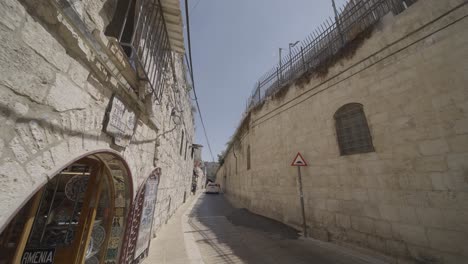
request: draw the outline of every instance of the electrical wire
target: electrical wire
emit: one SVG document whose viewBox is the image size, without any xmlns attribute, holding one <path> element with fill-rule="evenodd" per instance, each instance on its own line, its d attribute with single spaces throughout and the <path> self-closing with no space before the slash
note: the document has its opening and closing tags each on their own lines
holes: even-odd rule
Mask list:
<svg viewBox="0 0 468 264">
<path fill-rule="evenodd" d="M 206 129 L 203 118 L 200 108 L 197 95 L 196 93 L 195 84 L 193 76 L 193 69 L 192 58 L 191 47 L 190 28 L 190 24 L 188 6 L 188 0 L 185 0 L 185 10 L 186 20 L 187 28 L 186 26 L 187 34 L 188 45 L 189 61 L 190 65 L 189 66 L 190 75 L 196 104 L 200 118 L 201 123 L 203 128 L 204 134 L 209 150 L 213 163 L 215 160 L 212 151 L 211 147 L 207 134 Z"/>
</svg>

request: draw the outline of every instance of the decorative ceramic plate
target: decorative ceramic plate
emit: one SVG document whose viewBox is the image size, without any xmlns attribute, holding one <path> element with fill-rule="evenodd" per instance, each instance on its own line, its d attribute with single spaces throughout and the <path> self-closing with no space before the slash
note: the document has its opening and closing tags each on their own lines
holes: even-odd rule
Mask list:
<svg viewBox="0 0 468 264">
<path fill-rule="evenodd" d="M 87 249 L 86 248 L 85 259 L 89 259 L 92 255 L 93 257 L 93 246 L 94 242 L 92 237 L 90 237 L 90 238 Z"/>
<path fill-rule="evenodd" d="M 77 175 L 73 177 L 67 182 L 67 183 L 65 187 L 65 194 L 67 198 L 73 201 L 75 201 L 78 199 L 79 202 L 82 202 L 84 198 L 88 183 L 89 179 L 89 176 Z"/>
<path fill-rule="evenodd" d="M 104 241 L 106 237 L 106 234 L 105 229 L 102 225 L 98 224 L 95 224 L 92 231 L 91 236 L 93 239 L 94 243 L 94 247 L 93 251 L 98 251 Z"/>
<path fill-rule="evenodd" d="M 95 256 L 91 257 L 90 259 L 86 260 L 85 264 L 99 264 L 99 261 L 97 257 Z"/>
</svg>

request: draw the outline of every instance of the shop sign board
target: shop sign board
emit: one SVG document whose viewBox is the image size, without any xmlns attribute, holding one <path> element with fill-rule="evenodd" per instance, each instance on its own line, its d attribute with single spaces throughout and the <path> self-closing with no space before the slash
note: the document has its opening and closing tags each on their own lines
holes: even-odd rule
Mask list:
<svg viewBox="0 0 468 264">
<path fill-rule="evenodd" d="M 160 168 L 157 168 L 147 180 L 145 186 L 144 197 L 144 201 L 142 206 L 139 227 L 138 233 L 138 237 L 136 242 L 135 251 L 134 257 L 137 258 L 148 248 L 151 236 L 151 232 L 152 226 L 157 195 L 158 186 L 159 182 Z"/>
<path fill-rule="evenodd" d="M 55 248 L 49 248 L 45 249 L 25 249 L 21 260 L 21 264 L 52 264 L 54 259 L 55 253 Z"/>
<path fill-rule="evenodd" d="M 130 140 L 133 135 L 136 124 L 136 117 L 135 113 L 131 110 L 119 99 L 115 96 L 113 96 L 111 104 L 107 113 L 107 121 L 104 127 L 106 132 L 114 138 L 114 143 L 119 146 L 126 147 L 130 142 Z"/>
</svg>

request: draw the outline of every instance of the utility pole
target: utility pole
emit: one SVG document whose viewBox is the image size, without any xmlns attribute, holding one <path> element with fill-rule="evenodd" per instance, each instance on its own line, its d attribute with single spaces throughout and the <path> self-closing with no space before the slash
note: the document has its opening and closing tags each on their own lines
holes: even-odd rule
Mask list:
<svg viewBox="0 0 468 264">
<path fill-rule="evenodd" d="M 293 43 L 289 43 L 289 54 L 290 66 L 290 70 L 292 70 L 292 53 L 291 48 L 292 48 L 298 44 L 300 42 L 298 41 L 297 41 Z"/>
</svg>

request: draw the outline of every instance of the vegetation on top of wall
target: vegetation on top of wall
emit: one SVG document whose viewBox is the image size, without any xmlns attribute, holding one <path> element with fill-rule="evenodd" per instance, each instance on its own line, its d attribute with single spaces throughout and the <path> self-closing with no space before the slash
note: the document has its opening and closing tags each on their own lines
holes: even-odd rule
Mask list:
<svg viewBox="0 0 468 264">
<path fill-rule="evenodd" d="M 348 60 L 352 58 L 365 41 L 366 39 L 370 38 L 374 29 L 374 26 L 370 26 L 370 27 L 364 30 L 357 34 L 352 40 L 348 42 L 334 55 L 329 57 L 321 63 L 316 67 L 305 72 L 295 80 L 291 82 L 286 83 L 274 93 L 271 97 L 274 100 L 278 100 L 284 98 L 289 90 L 293 85 L 303 88 L 314 78 L 325 78 L 328 74 L 329 69 L 334 66 L 343 59 Z M 263 101 L 251 109 L 254 111 L 257 111 L 261 109 L 264 103 Z"/>
<path fill-rule="evenodd" d="M 321 63 L 316 67 L 305 72 L 295 80 L 286 83 L 269 97 L 273 100 L 279 100 L 285 97 L 290 88 L 294 85 L 302 89 L 314 78 L 325 78 L 328 74 L 329 69 L 334 66 L 343 59 L 349 60 L 353 57 L 358 49 L 362 46 L 366 39 L 370 38 L 374 30 L 375 26 L 370 26 L 370 27 L 360 32 L 350 41 L 345 44 L 338 52 Z M 266 101 L 267 100 L 263 100 L 254 106 L 255 107 L 250 108 L 242 120 L 241 123 L 231 139 L 226 143 L 227 147 L 225 151 L 222 154 L 220 161 L 220 166 L 223 165 L 225 156 L 232 147 L 238 137 L 239 137 L 250 129 L 251 113 L 260 111 L 263 107 Z"/>
</svg>

